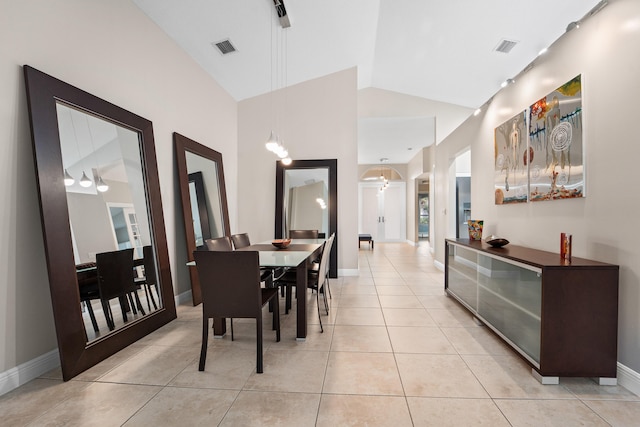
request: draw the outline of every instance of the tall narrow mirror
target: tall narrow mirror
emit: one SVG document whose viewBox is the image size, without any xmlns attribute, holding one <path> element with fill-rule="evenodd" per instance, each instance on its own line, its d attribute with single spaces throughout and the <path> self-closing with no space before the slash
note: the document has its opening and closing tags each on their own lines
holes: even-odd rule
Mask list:
<svg viewBox="0 0 640 427">
<path fill-rule="evenodd" d="M 230 234 L 229 220 L 222 157 L 221 153 L 194 141 L 178 133 L 174 133 L 174 141 L 184 221 L 188 260 L 193 261 L 193 251 L 203 248 L 207 239 L 225 236 Z M 199 280 L 195 268 L 190 268 L 190 272 L 193 304 L 197 305 L 201 303 L 201 296 Z"/>
<path fill-rule="evenodd" d="M 170 273 L 151 122 L 99 98 L 25 65 L 25 74 L 48 271 L 63 377 L 67 380 L 175 318 L 176 314 Z"/>
<path fill-rule="evenodd" d="M 327 238 L 333 233 L 337 233 L 337 160 L 333 159 L 326 160 L 295 160 L 289 166 L 277 161 L 276 172 L 276 211 L 275 238 L 285 238 L 289 236 L 289 230 L 312 229 L 317 229 L 321 235 Z M 334 244 L 331 252 L 330 263 L 330 277 L 337 277 L 337 244 Z"/>
</svg>

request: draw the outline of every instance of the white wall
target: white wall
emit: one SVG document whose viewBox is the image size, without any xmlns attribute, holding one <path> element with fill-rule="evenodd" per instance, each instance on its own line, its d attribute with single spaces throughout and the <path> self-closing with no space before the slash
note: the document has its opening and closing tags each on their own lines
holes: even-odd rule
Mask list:
<svg viewBox="0 0 640 427">
<path fill-rule="evenodd" d="M 253 241 L 265 241 L 274 238 L 275 210 L 275 182 L 276 156 L 265 149 L 265 143 L 271 131 L 275 126 L 273 108 L 279 108 L 280 129 L 275 129 L 282 137 L 292 159 L 338 159 L 338 270 L 352 273 L 358 268 L 357 227 L 357 72 L 353 68 L 276 91 L 276 95 L 266 94 L 238 102 L 238 189 L 238 221 L 230 223 L 233 232 L 248 232 Z"/>
<path fill-rule="evenodd" d="M 640 248 L 634 226 L 635 215 L 640 209 L 640 201 L 636 186 L 640 146 L 638 142 L 637 107 L 640 90 L 640 3 L 636 0 L 610 0 L 608 7 L 556 42 L 545 56 L 538 58 L 533 69 L 518 78 L 516 83 L 500 91 L 481 115 L 469 119 L 436 148 L 435 190 L 437 194 L 434 213 L 437 217 L 434 242 L 437 262 L 444 263 L 444 238 L 450 236 L 446 230 L 447 216 L 455 214 L 449 210 L 445 216 L 441 210 L 448 205 L 450 192 L 448 173 L 452 159 L 467 146 L 472 146 L 472 216 L 483 220 L 488 233 L 505 237 L 513 243 L 559 253 L 559 233 L 566 232 L 573 234 L 573 255 L 620 265 L 618 361 L 635 372 L 640 372 L 640 262 Z M 583 77 L 583 126 L 586 155 L 586 198 L 499 206 L 494 205 L 493 165 L 494 161 L 494 128 L 578 74 Z"/>
<path fill-rule="evenodd" d="M 464 121 L 474 111 L 469 108 L 447 103 L 375 88 L 369 88 L 358 91 L 358 117 L 436 117 L 436 129 L 434 139 L 430 134 L 425 145 L 434 141 L 438 144 Z"/>
<path fill-rule="evenodd" d="M 94 1 L 74 0 L 42 0 L 20 1 L 2 0 L 0 18 L 0 91 L 3 95 L 0 112 L 0 198 L 2 205 L 0 212 L 0 374 L 57 348 L 43 245 L 22 65 L 27 64 L 153 121 L 161 190 L 174 287 L 179 293 L 190 288 L 188 272 L 184 263 L 186 253 L 175 173 L 172 133 L 176 131 L 223 153 L 230 212 L 233 224 L 236 216 L 237 164 L 237 110 L 235 101 L 132 3 L 127 0 Z"/>
</svg>

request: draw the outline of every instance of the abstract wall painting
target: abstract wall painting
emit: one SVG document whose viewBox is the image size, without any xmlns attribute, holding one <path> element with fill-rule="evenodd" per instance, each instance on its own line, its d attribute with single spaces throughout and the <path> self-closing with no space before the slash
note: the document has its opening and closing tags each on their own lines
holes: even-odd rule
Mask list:
<svg viewBox="0 0 640 427">
<path fill-rule="evenodd" d="M 555 200 L 584 197 L 584 164 L 582 126 L 582 94 L 581 75 L 580 74 L 530 106 L 529 137 L 529 201 Z"/>
<path fill-rule="evenodd" d="M 526 109 L 502 124 L 495 129 L 494 142 L 494 149 L 495 171 L 494 176 L 495 204 L 499 205 L 504 204 L 527 202 L 528 188 L 528 164 L 531 158 L 527 143 L 526 120 Z"/>
</svg>

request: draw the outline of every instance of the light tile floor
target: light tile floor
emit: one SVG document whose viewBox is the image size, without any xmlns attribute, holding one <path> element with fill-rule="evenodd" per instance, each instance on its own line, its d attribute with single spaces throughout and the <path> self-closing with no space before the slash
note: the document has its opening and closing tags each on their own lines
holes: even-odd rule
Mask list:
<svg viewBox="0 0 640 427">
<path fill-rule="evenodd" d="M 543 386 L 533 378 L 526 363 L 484 327 L 477 325 L 469 314 L 443 292 L 443 274 L 435 268 L 427 247 L 378 243 L 373 251 L 363 246 L 359 253 L 361 276 L 332 279 L 330 315 L 321 315 L 326 331 L 320 334 L 314 296 L 309 291 L 308 334 L 306 342 L 295 341 L 295 310 L 282 317 L 282 342 L 276 343 L 273 331 L 265 330 L 264 374 L 255 374 L 255 341 L 253 321 L 235 320 L 236 340 L 210 338 L 206 372 L 197 371 L 201 328 L 200 307 L 179 306 L 178 319 L 65 384 L 56 370 L 0 397 L 0 426 L 193 426 L 200 425 L 213 426 L 413 426 L 640 426 L 640 398 L 619 386 L 599 386 L 590 379 L 562 378 L 560 384 Z M 269 313 L 265 312 L 265 324 L 270 324 Z"/>
</svg>

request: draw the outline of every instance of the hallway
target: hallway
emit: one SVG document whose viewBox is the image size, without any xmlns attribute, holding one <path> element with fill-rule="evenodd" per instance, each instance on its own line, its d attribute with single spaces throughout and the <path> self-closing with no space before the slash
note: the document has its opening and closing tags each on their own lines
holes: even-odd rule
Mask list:
<svg viewBox="0 0 640 427">
<path fill-rule="evenodd" d="M 403 243 L 377 243 L 372 251 L 365 244 L 359 252 L 360 276 L 332 279 L 329 317 L 323 314 L 325 332 L 320 334 L 314 296 L 308 291 L 308 334 L 306 342 L 295 342 L 295 311 L 282 316 L 282 341 L 276 344 L 274 332 L 265 329 L 264 374 L 255 374 L 255 341 L 253 321 L 234 320 L 236 338 L 210 339 L 206 372 L 197 372 L 201 332 L 201 307 L 178 306 L 178 319 L 68 382 L 63 383 L 57 370 L 0 397 L 0 421 L 5 426 L 65 425 L 70 426 L 196 426 L 329 426 L 360 425 L 383 426 L 458 426 L 469 425 L 502 426 L 637 426 L 640 419 L 640 398 L 619 386 L 600 386 L 588 379 L 561 378 L 560 385 L 541 385 L 531 376 L 529 366 L 486 328 L 477 325 L 467 311 L 443 293 L 443 273 L 435 268 L 426 243 L 416 248 Z M 270 315 L 265 310 L 265 321 L 270 323 Z"/>
</svg>

